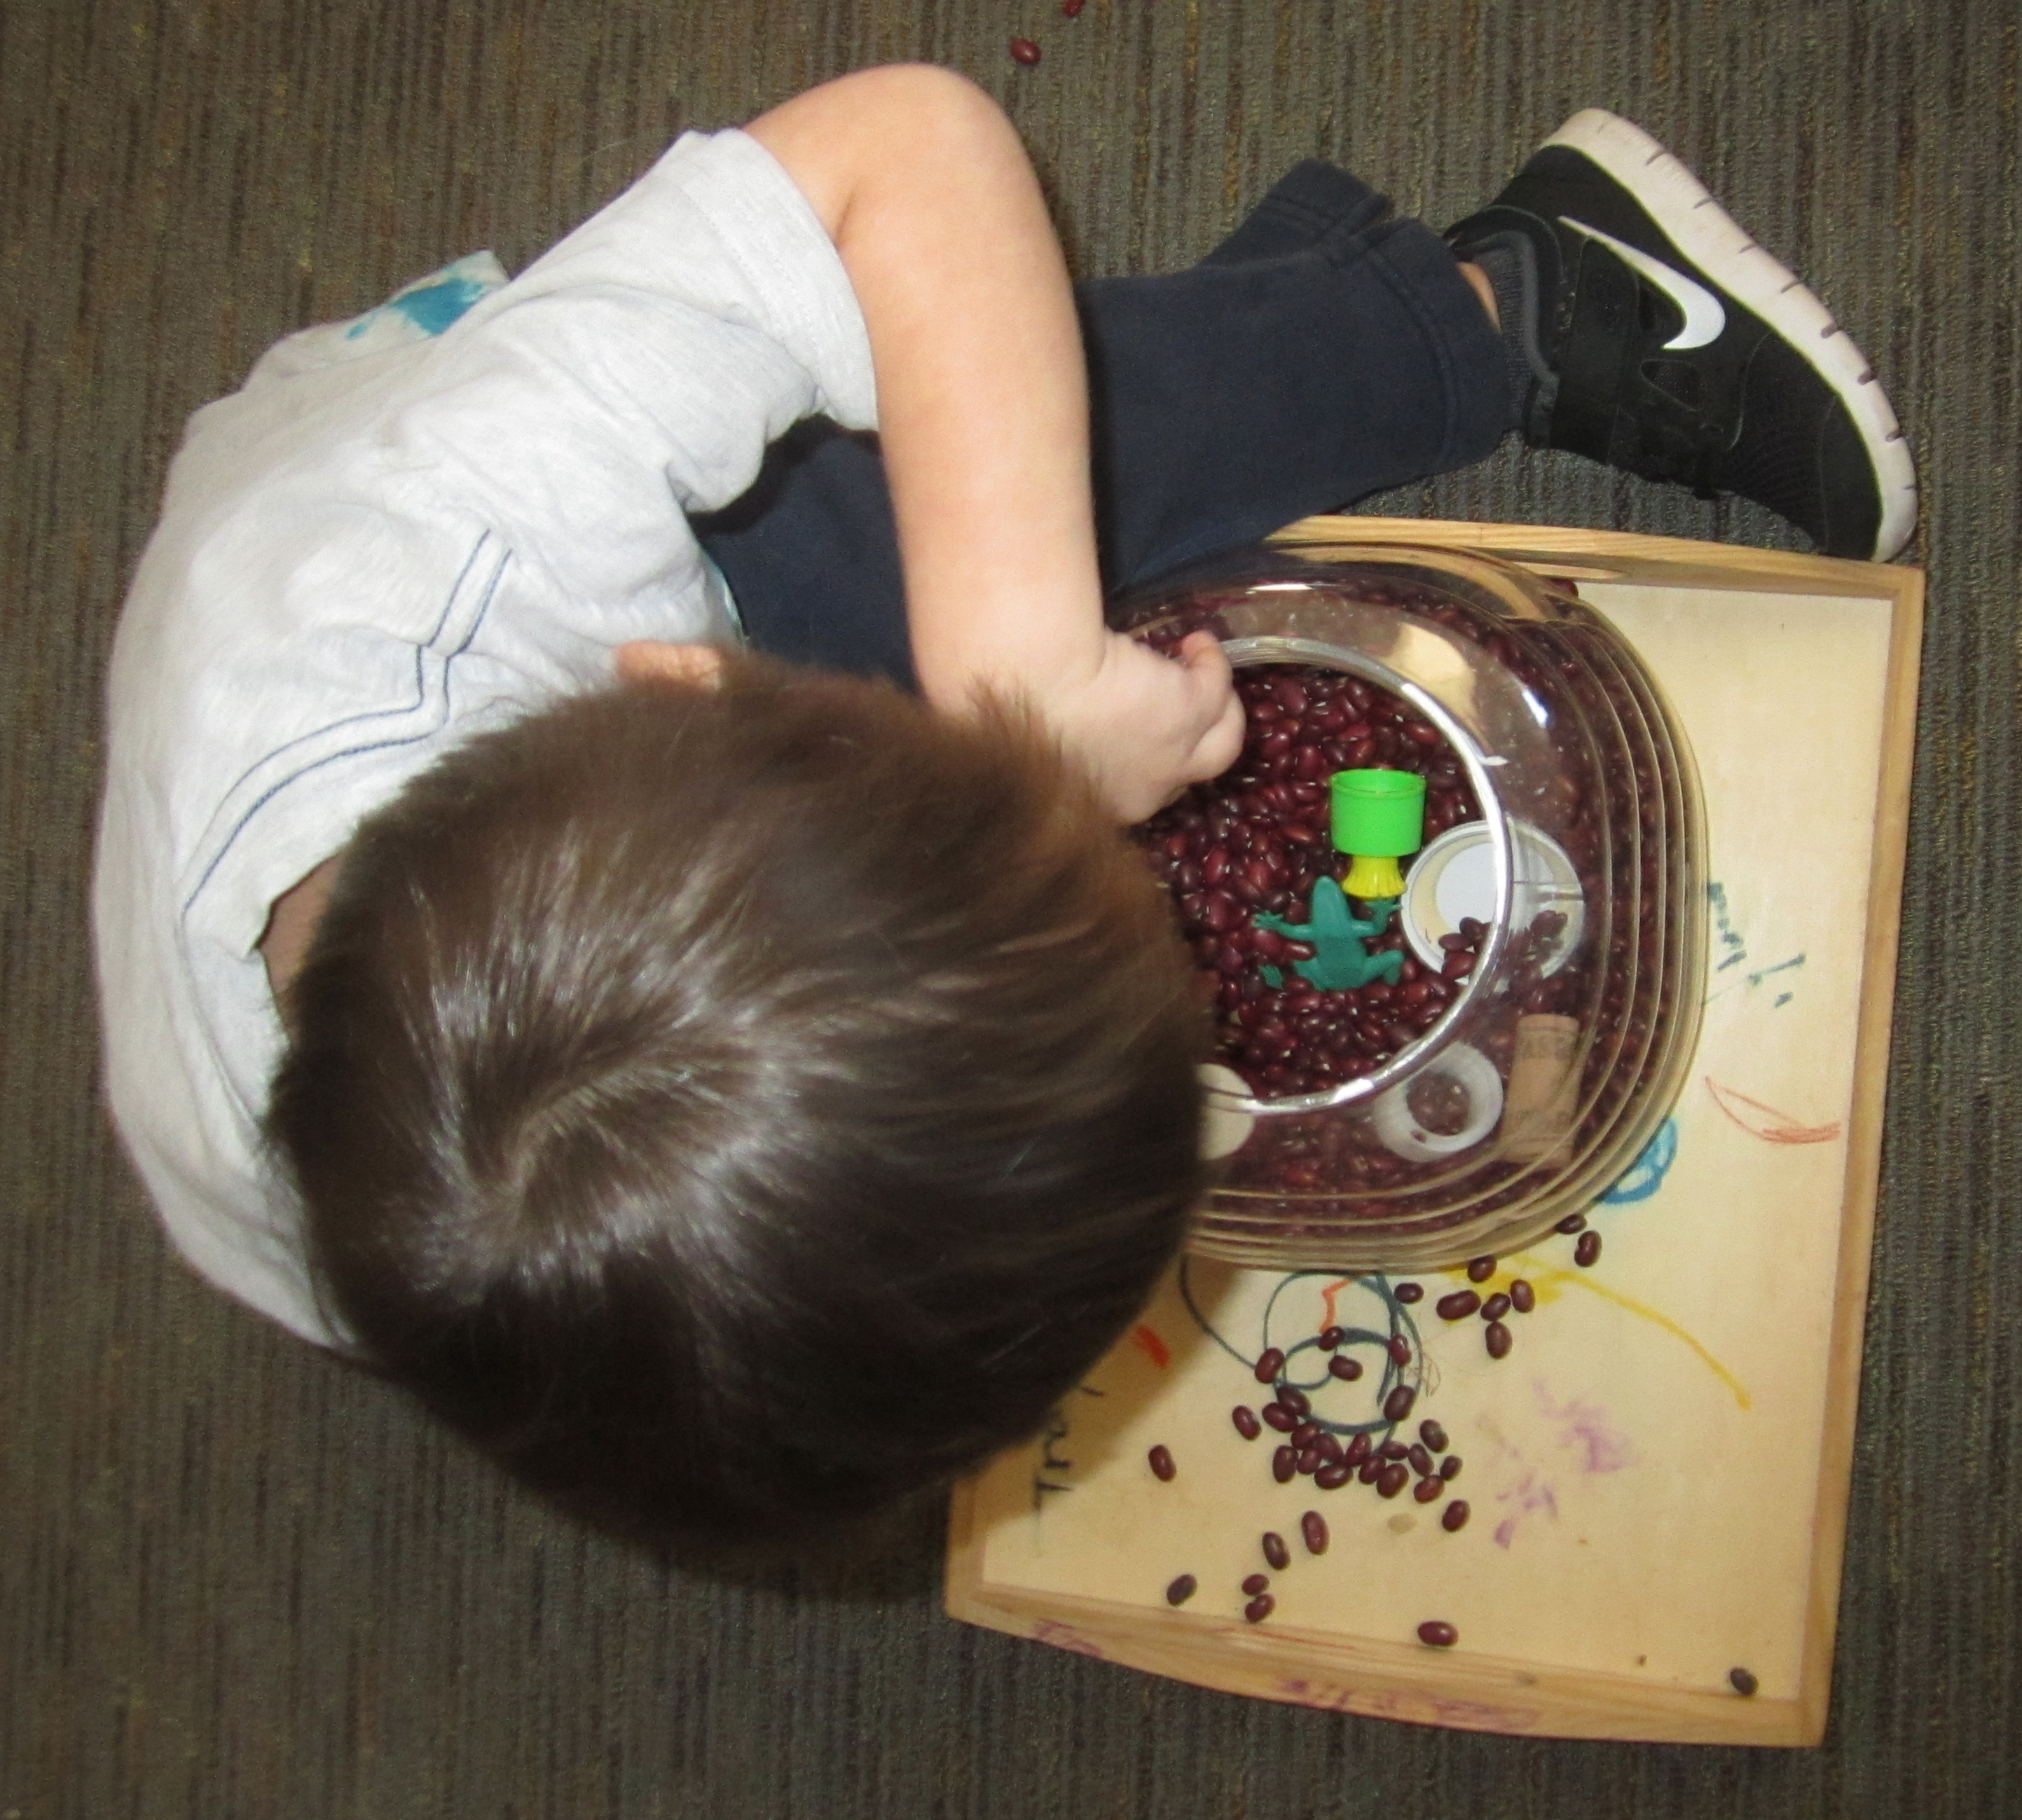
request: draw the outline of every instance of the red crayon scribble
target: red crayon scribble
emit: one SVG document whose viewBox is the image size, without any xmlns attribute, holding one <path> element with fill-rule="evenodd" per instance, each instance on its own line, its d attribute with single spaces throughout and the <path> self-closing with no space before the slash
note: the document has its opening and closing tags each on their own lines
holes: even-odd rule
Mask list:
<svg viewBox="0 0 2022 1820">
<path fill-rule="evenodd" d="M 1169 1348 L 1159 1334 L 1148 1326 L 1141 1324 L 1133 1327 L 1130 1336 L 1132 1342 L 1159 1367 L 1163 1370 L 1170 1364 L 1170 1354 Z"/>
<path fill-rule="evenodd" d="M 1351 1286 L 1356 1279 L 1353 1278 L 1343 1278 L 1337 1280 L 1328 1285 L 1322 1293 L 1324 1315 L 1323 1325 L 1330 1326 L 1338 1324 L 1336 1298 L 1340 1291 Z"/>
<path fill-rule="evenodd" d="M 1803 1125 L 1787 1114 L 1718 1082 L 1708 1075 L 1703 1082 L 1721 1111 L 1743 1130 L 1768 1143 L 1787 1146 L 1831 1141 L 1840 1135 L 1842 1127 L 1838 1121 L 1819 1125 Z"/>
</svg>

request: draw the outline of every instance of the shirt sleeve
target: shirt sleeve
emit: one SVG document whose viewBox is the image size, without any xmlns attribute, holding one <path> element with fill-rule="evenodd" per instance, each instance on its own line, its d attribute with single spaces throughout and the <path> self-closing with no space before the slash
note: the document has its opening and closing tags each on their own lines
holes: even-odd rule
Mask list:
<svg viewBox="0 0 2022 1820">
<path fill-rule="evenodd" d="M 521 561 L 540 563 L 568 593 L 607 599 L 656 584 L 672 563 L 693 560 L 684 516 L 729 503 L 755 480 L 765 447 L 803 417 L 825 414 L 854 429 L 876 427 L 876 400 L 868 338 L 841 261 L 812 207 L 778 162 L 754 139 L 737 130 L 684 137 L 640 182 L 502 289 L 476 305 L 433 348 L 418 389 L 383 427 L 390 470 L 500 533 Z"/>
</svg>

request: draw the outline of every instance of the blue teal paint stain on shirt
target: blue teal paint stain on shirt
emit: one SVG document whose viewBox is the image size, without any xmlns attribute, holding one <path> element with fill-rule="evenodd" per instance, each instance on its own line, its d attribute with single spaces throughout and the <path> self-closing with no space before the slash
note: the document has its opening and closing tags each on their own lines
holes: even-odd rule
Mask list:
<svg viewBox="0 0 2022 1820">
<path fill-rule="evenodd" d="M 493 287 L 485 283 L 465 278 L 446 277 L 398 295 L 354 323 L 347 332 L 347 339 L 360 336 L 378 316 L 389 312 L 403 315 L 420 332 L 431 337 L 440 335 Z"/>
<path fill-rule="evenodd" d="M 1610 1187 L 1597 1198 L 1600 1203 L 1613 1205 L 1632 1204 L 1648 1199 L 1655 1194 L 1677 1158 L 1679 1140 L 1676 1118 L 1667 1117 L 1635 1162 Z"/>
</svg>

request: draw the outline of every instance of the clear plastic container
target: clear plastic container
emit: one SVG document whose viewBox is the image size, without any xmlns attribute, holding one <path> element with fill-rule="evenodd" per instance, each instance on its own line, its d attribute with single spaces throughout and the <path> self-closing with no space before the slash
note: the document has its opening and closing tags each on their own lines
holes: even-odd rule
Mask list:
<svg viewBox="0 0 2022 1820">
<path fill-rule="evenodd" d="M 1217 1176 L 1189 1249 L 1250 1267 L 1425 1269 L 1522 1246 L 1603 1191 L 1641 1153 L 1681 1087 L 1697 1033 L 1706 962 L 1703 822 L 1695 768 L 1684 736 L 1633 650 L 1565 585 L 1472 553 L 1331 546 L 1323 559 L 1262 549 L 1121 603 L 1119 624 L 1165 649 L 1199 628 L 1221 637 L 1251 703 L 1250 737 L 1235 765 L 1139 830 L 1214 989 L 1225 1061 L 1210 1096 Z M 1381 979 L 1334 990 L 1293 971 L 1316 949 L 1271 930 L 1318 927 L 1318 877 L 1343 877 L 1347 863 L 1327 837 L 1323 795 L 1334 770 L 1413 768 L 1428 777 L 1426 842 L 1403 866 L 1396 912 L 1367 953 L 1398 952 Z"/>
</svg>

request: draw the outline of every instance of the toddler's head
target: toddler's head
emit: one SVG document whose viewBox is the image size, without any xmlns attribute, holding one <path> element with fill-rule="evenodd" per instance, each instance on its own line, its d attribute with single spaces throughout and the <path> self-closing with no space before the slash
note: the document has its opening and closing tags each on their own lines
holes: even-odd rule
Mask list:
<svg viewBox="0 0 2022 1820">
<path fill-rule="evenodd" d="M 305 1199 L 313 1265 L 336 1313 L 374 1362 L 515 1474 L 593 1520 L 651 1540 L 787 1543 L 947 1479 L 1027 1432 L 1116 1337 L 1173 1252 L 1199 1183 L 1195 1063 L 1205 1034 L 1184 956 L 1152 882 L 1082 782 L 1016 713 L 941 717 L 890 688 L 739 658 L 716 688 L 633 689 L 571 702 L 458 750 L 360 830 L 292 997 L 294 1040 L 277 1081 L 269 1128 Z"/>
</svg>

